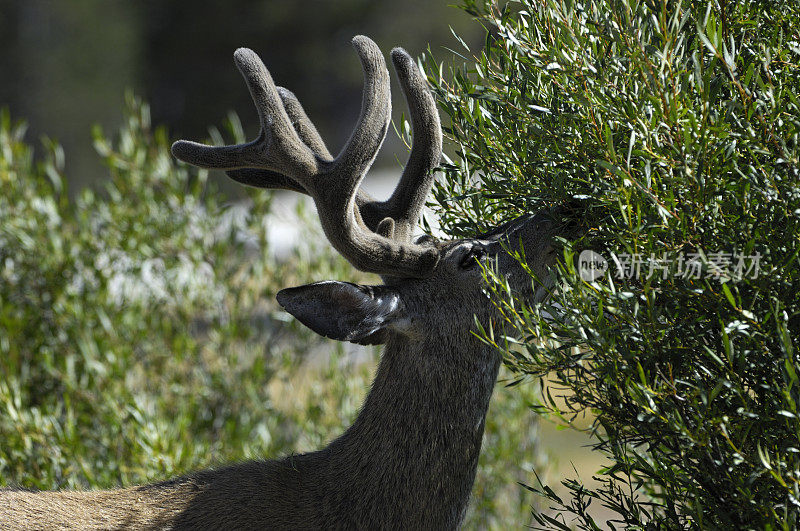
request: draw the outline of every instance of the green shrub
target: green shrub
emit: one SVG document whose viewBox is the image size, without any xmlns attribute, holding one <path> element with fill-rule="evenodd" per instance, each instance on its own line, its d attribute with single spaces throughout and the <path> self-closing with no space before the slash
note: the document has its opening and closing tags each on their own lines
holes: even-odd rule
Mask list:
<svg viewBox="0 0 800 531">
<path fill-rule="evenodd" d="M 286 368 L 293 344 L 277 340 L 287 327 L 275 317 L 272 295 L 292 273 L 291 264 L 278 265 L 267 256 L 266 226 L 246 206 L 223 206 L 205 172 L 193 173 L 173 163 L 164 129 L 151 130 L 147 108 L 129 97 L 126 124 L 115 143 L 95 131 L 95 144 L 111 174 L 101 193 L 83 189 L 73 201 L 67 196 L 61 172 L 65 156 L 54 142 L 46 141 L 44 162 L 34 162 L 31 149 L 23 141 L 24 125 L 11 123 L 7 112 L 0 119 L 0 314 L 0 479 L 30 487 L 66 488 L 135 483 L 249 455 L 280 453 L 292 447 L 298 434 L 284 428 L 297 419 L 285 418 L 272 407 L 265 383 Z M 261 193 L 248 198 L 254 212 L 268 212 L 272 195 Z M 329 257 L 325 256 L 309 268 L 318 269 Z"/>
<path fill-rule="evenodd" d="M 427 68 L 449 122 L 447 133 L 457 152 L 436 192 L 446 230 L 470 232 L 494 221 L 554 204 L 579 203 L 587 230 L 578 242 L 566 242 L 559 285 L 547 303 L 529 309 L 507 298 L 505 313 L 524 339 L 518 347 L 503 343 L 507 364 L 522 379 L 541 380 L 544 392 L 536 411 L 569 419 L 582 412 L 593 414 L 594 451 L 608 455 L 612 464 L 596 473 L 602 486 L 587 490 L 578 479 L 563 482 L 571 494 L 562 499 L 548 486 L 529 480 L 552 508 L 534 516 L 540 526 L 597 529 L 589 507 L 604 506 L 612 525 L 637 528 L 795 528 L 800 510 L 800 395 L 798 339 L 800 335 L 800 181 L 798 174 L 800 63 L 800 5 L 796 2 L 680 2 L 653 0 L 515 1 L 500 6 L 489 0 L 466 0 L 462 6 L 489 29 L 485 50 L 448 71 L 432 62 Z M 608 259 L 609 269 L 593 281 L 576 258 L 589 249 Z M 566 406 L 551 398 L 566 394 Z"/>
</svg>

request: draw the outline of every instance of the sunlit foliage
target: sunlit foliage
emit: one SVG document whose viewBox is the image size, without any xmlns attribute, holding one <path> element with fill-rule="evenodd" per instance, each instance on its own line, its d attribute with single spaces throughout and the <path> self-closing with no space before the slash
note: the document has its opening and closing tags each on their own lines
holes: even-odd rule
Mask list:
<svg viewBox="0 0 800 531">
<path fill-rule="evenodd" d="M 613 515 L 611 524 L 623 528 L 795 528 L 800 514 L 800 395 L 798 339 L 800 335 L 800 179 L 798 175 L 798 133 L 800 129 L 800 4 L 794 2 L 616 1 L 511 1 L 468 0 L 462 6 L 490 31 L 484 50 L 476 54 L 463 48 L 451 69 L 430 61 L 427 69 L 449 121 L 448 135 L 457 152 L 436 192 L 447 230 L 466 232 L 494 221 L 554 204 L 568 204 L 586 223 L 583 238 L 565 244 L 559 286 L 549 301 L 537 308 L 506 307 L 508 318 L 525 340 L 506 354 L 506 363 L 524 379 L 543 379 L 544 393 L 536 412 L 569 417 L 579 412 L 593 413 L 594 450 L 610 457 L 612 465 L 597 472 L 602 487 L 589 491 L 577 481 L 564 482 L 571 494 L 564 498 L 530 478 L 552 508 L 535 516 L 542 527 L 596 529 L 587 507 L 602 505 Z M 580 275 L 579 252 L 593 250 L 608 260 L 608 270 L 594 281 Z M 550 397 L 566 394 L 565 406 Z"/>
</svg>

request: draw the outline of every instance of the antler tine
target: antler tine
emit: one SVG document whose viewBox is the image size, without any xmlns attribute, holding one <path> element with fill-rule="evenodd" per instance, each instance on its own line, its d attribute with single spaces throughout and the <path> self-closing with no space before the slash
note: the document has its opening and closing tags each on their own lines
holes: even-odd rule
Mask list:
<svg viewBox="0 0 800 531">
<path fill-rule="evenodd" d="M 394 223 L 391 218 L 384 219 L 373 228 L 362 219 L 360 202 L 365 199 L 358 188 L 384 140 L 391 115 L 391 107 L 389 78 L 384 59 L 377 45 L 366 36 L 356 36 L 352 42 L 360 57 L 364 73 L 364 84 L 361 113 L 357 125 L 346 145 L 330 165 L 329 176 L 323 183 L 324 188 L 309 191 L 316 203 L 324 230 L 331 244 L 357 268 L 388 276 L 422 277 L 430 275 L 439 260 L 438 252 L 430 247 L 415 245 L 393 238 Z"/>
<path fill-rule="evenodd" d="M 356 126 L 346 144 L 333 162 L 329 171 L 336 176 L 328 181 L 337 190 L 328 194 L 349 201 L 354 197 L 360 183 L 371 166 L 385 138 L 391 115 L 391 105 L 389 75 L 381 52 L 377 45 L 369 38 L 359 35 L 351 40 L 360 58 L 364 75 L 364 82 L 361 113 Z"/>
<path fill-rule="evenodd" d="M 289 90 L 279 86 L 277 90 L 282 102 L 288 117 L 301 140 L 318 156 L 322 159 L 328 161 L 332 160 L 333 158 L 316 128 L 305 112 L 297 97 Z"/>
<path fill-rule="evenodd" d="M 238 48 L 234 54 L 235 63 L 246 81 L 257 111 L 261 128 L 259 135 L 253 142 L 230 146 L 208 146 L 194 142 L 181 140 L 174 143 L 172 147 L 173 154 L 180 159 L 200 167 L 220 169 L 259 168 L 271 170 L 293 178 L 318 173 L 319 162 L 315 154 L 300 139 L 292 124 L 276 87 L 267 69 L 255 52 L 246 48 Z"/>
<path fill-rule="evenodd" d="M 277 92 L 283 104 L 284 109 L 295 131 L 303 143 L 311 149 L 319 159 L 330 162 L 333 158 L 313 123 L 308 117 L 296 96 L 288 89 L 278 86 Z M 291 178 L 274 171 L 252 168 L 225 171 L 227 175 L 234 180 L 243 184 L 260 188 L 275 189 L 281 189 L 298 192 L 308 195 L 307 190 Z"/>
<path fill-rule="evenodd" d="M 396 238 L 402 237 L 409 239 L 419 220 L 420 214 L 435 178 L 434 169 L 440 164 L 442 149 L 442 135 L 439 115 L 428 84 L 410 55 L 400 47 L 392 49 L 392 60 L 408 105 L 412 124 L 413 143 L 410 154 L 398 185 L 392 195 L 387 201 L 387 215 L 394 219 L 396 226 Z"/>
</svg>

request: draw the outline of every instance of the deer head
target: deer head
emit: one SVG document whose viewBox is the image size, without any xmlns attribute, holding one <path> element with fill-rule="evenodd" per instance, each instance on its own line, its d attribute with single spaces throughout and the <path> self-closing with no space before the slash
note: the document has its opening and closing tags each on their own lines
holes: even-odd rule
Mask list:
<svg viewBox="0 0 800 531">
<path fill-rule="evenodd" d="M 278 295 L 279 303 L 308 327 L 328 338 L 366 344 L 385 343 L 390 336 L 414 338 L 444 327 L 449 333 L 467 334 L 476 317 L 487 323 L 493 307 L 481 293 L 485 287 L 480 263 L 490 263 L 513 282 L 514 290 L 530 302 L 546 293 L 545 285 L 532 289 L 530 277 L 507 251 L 524 249 L 532 271 L 544 279 L 555 255 L 550 237 L 562 230 L 550 212 L 526 216 L 471 239 L 440 241 L 429 236 L 414 238 L 414 232 L 441 158 L 442 134 L 437 109 L 427 83 L 411 57 L 401 48 L 392 49 L 391 57 L 407 101 L 413 129 L 413 147 L 397 187 L 388 200 L 378 202 L 359 188 L 385 137 L 391 115 L 389 76 L 378 45 L 365 36 L 356 36 L 352 42 L 361 60 L 365 78 L 361 115 L 351 137 L 334 159 L 295 96 L 285 88 L 277 87 L 259 57 L 249 49 L 239 48 L 233 56 L 255 103 L 261 127 L 258 138 L 246 144 L 216 147 L 180 140 L 171 147 L 175 157 L 203 168 L 221 169 L 238 182 L 255 187 L 291 190 L 309 195 L 315 203 L 324 233 L 334 248 L 356 268 L 383 276 L 384 286 L 366 286 L 330 281 L 282 290 Z"/>
</svg>

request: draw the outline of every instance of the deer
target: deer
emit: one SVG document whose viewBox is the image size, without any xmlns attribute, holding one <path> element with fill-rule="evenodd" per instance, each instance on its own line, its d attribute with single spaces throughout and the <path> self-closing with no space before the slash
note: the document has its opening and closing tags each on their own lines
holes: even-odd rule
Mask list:
<svg viewBox="0 0 800 531">
<path fill-rule="evenodd" d="M 502 360 L 502 353 L 475 334 L 476 326 L 503 330 L 504 318 L 485 285 L 488 268 L 507 282 L 516 298 L 529 305 L 543 300 L 553 287 L 558 237 L 568 233 L 559 205 L 524 215 L 471 238 L 445 240 L 414 234 L 442 157 L 442 130 L 434 96 L 421 70 L 403 48 L 392 49 L 391 58 L 409 108 L 413 141 L 407 162 L 391 197 L 379 202 L 359 187 L 383 142 L 391 119 L 389 74 L 380 48 L 364 35 L 351 40 L 363 66 L 364 84 L 360 117 L 347 143 L 334 158 L 292 91 L 276 86 L 260 58 L 251 49 L 239 48 L 233 56 L 252 96 L 261 128 L 256 140 L 239 145 L 209 146 L 181 139 L 172 145 L 174 157 L 198 167 L 223 170 L 236 182 L 255 187 L 288 190 L 311 196 L 326 239 L 354 268 L 381 276 L 381 285 L 364 285 L 332 280 L 283 289 L 277 295 L 278 303 L 304 325 L 326 338 L 366 345 L 384 345 L 370 389 L 352 426 L 319 451 L 273 459 L 243 462 L 145 485 L 105 491 L 43 491 L 7 490 L 0 492 L 0 529 L 56 529 L 79 528 L 134 529 L 457 529 L 463 520 L 476 474 L 487 410 Z M 528 271 L 518 259 L 524 253 Z"/>
</svg>

